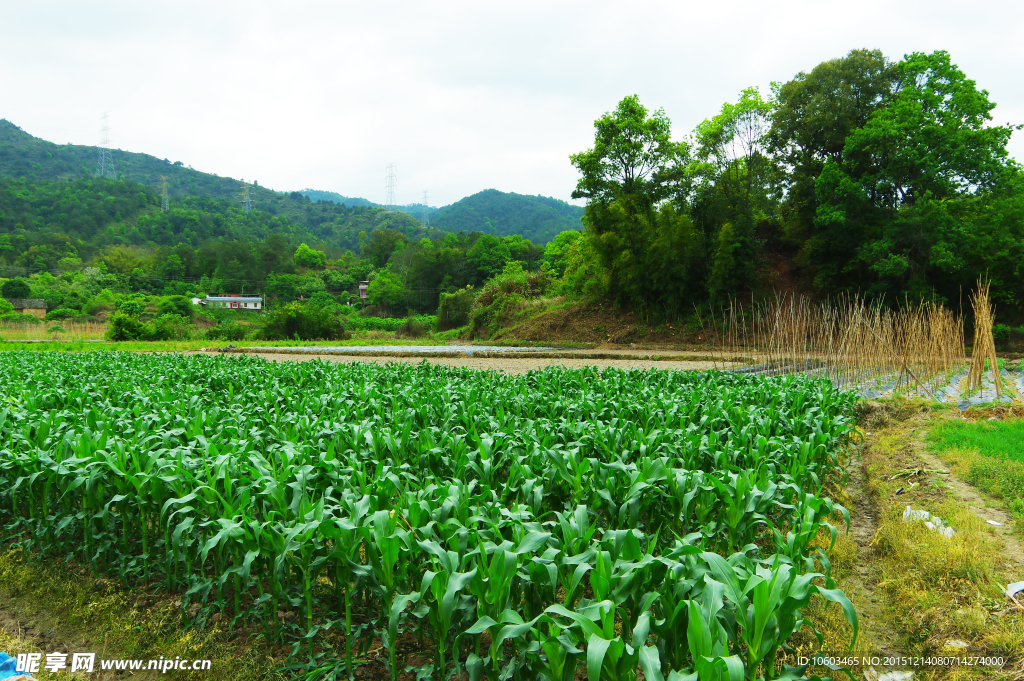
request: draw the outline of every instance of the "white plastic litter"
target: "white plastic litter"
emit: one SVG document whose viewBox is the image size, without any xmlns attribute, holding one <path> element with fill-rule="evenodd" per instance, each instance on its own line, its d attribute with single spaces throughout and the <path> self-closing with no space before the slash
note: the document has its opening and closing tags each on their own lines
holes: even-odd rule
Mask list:
<svg viewBox="0 0 1024 681">
<path fill-rule="evenodd" d="M 914 671 L 892 671 L 880 673 L 870 666 L 864 673 L 865 678 L 869 681 L 912 681 L 914 675 Z"/>
<path fill-rule="evenodd" d="M 922 510 L 913 510 L 909 504 L 905 510 L 903 516 L 903 521 L 929 520 L 930 516 L 929 512 Z"/>
<path fill-rule="evenodd" d="M 1019 592 L 1024 591 L 1024 581 L 1013 583 L 1007 586 L 1006 589 L 1007 596 L 1012 596 Z"/>
<path fill-rule="evenodd" d="M 970 644 L 964 641 L 955 639 L 951 639 L 946 642 L 945 647 L 950 649 L 961 650 L 965 650 L 969 648 Z"/>
<path fill-rule="evenodd" d="M 1003 526 L 1003 523 L 998 522 L 993 520 L 986 520 L 986 523 L 993 526 Z"/>
<path fill-rule="evenodd" d="M 920 521 L 924 521 L 925 526 L 932 531 L 936 531 L 943 536 L 947 538 L 952 538 L 955 533 L 952 527 L 948 526 L 939 516 L 932 516 L 929 512 L 922 510 L 914 510 L 909 504 L 904 511 L 903 518 L 904 522 Z"/>
</svg>

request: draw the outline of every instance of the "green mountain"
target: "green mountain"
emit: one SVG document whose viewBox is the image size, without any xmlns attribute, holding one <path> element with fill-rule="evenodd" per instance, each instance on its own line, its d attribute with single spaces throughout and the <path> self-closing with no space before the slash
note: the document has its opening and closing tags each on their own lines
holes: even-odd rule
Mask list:
<svg viewBox="0 0 1024 681">
<path fill-rule="evenodd" d="M 583 208 L 549 197 L 524 195 L 488 189 L 441 208 L 437 208 L 415 204 L 401 206 L 396 209 L 422 221 L 425 211 L 430 226 L 448 232 L 478 232 L 504 236 L 519 234 L 536 244 L 543 245 L 562 231 L 582 229 Z M 365 199 L 348 197 L 334 192 L 306 189 L 299 192 L 313 201 L 327 201 L 350 206 L 380 206 Z"/>
<path fill-rule="evenodd" d="M 380 205 L 363 198 L 355 197 L 347 197 L 335 192 L 316 190 L 307 188 L 298 192 L 314 202 L 325 201 L 333 202 L 341 205 L 354 206 L 384 207 Z"/>
<path fill-rule="evenodd" d="M 437 210 L 431 218 L 431 226 L 449 232 L 471 232 L 476 231 L 503 236 L 519 234 L 536 244 L 544 245 L 562 231 L 582 229 L 583 208 L 553 198 L 502 192 L 494 189 L 488 189 Z"/>
<path fill-rule="evenodd" d="M 380 228 L 395 229 L 411 239 L 437 236 L 437 230 L 426 228 L 413 216 L 403 213 L 384 211 L 364 200 L 362 204 L 343 205 L 326 201 L 314 202 L 300 192 L 280 193 L 254 183 L 247 188 L 253 210 L 290 222 L 289 230 L 315 240 L 325 246 L 345 250 L 359 250 L 359 232 L 369 233 Z M 61 145 L 34 137 L 9 121 L 0 119 L 0 177 L 23 178 L 35 186 L 56 182 L 74 182 L 79 190 L 90 187 L 96 172 L 99 151 L 98 147 L 69 144 Z M 111 154 L 117 179 L 135 183 L 155 194 L 160 194 L 163 175 L 172 208 L 195 205 L 197 199 L 211 199 L 240 207 L 243 185 L 241 181 L 195 170 L 182 164 L 146 154 L 112 150 Z M 33 195 L 45 195 L 61 191 L 57 187 L 33 189 Z M 157 245 L 166 245 L 161 239 L 146 239 Z M 235 232 L 234 237 L 245 238 L 253 235 Z M 204 233 L 197 236 L 201 241 L 212 236 Z"/>
<path fill-rule="evenodd" d="M 307 188 L 298 192 L 314 202 L 326 201 L 348 206 L 362 206 L 384 208 L 382 204 L 375 203 L 361 197 L 347 197 L 335 192 L 311 189 Z M 436 212 L 438 208 L 416 203 L 400 206 L 396 206 L 396 210 L 411 216 L 419 220 L 428 219 Z"/>
<path fill-rule="evenodd" d="M 316 236 L 324 245 L 345 249 L 358 249 L 358 233 L 384 227 L 396 229 L 412 240 L 442 232 L 479 232 L 503 236 L 518 234 L 542 246 L 561 231 L 580 229 L 583 209 L 553 198 L 508 193 L 488 189 L 440 209 L 416 204 L 399 207 L 398 211 L 385 212 L 381 206 L 363 198 L 348 197 L 332 192 L 309 189 L 284 193 L 273 191 L 254 182 L 247 188 L 252 208 L 289 221 L 302 232 Z M 32 182 L 91 180 L 96 175 L 99 147 L 53 143 L 33 136 L 7 120 L 0 119 L 0 177 L 24 178 Z M 140 184 L 159 194 L 165 177 L 167 193 L 173 205 L 189 196 L 225 201 L 241 207 L 242 181 L 196 170 L 178 161 L 158 158 L 149 154 L 112 150 L 111 154 L 116 178 Z M 426 211 L 429 228 L 419 223 Z"/>
</svg>

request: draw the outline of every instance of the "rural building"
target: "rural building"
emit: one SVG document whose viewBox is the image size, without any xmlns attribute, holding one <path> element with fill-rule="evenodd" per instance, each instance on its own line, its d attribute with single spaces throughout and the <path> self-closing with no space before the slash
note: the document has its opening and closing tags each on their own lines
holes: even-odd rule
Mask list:
<svg viewBox="0 0 1024 681">
<path fill-rule="evenodd" d="M 363 300 L 367 299 L 368 295 L 368 281 L 364 281 L 359 283 L 358 288 L 358 292 L 359 298 Z"/>
<path fill-rule="evenodd" d="M 7 300 L 13 307 L 15 313 L 21 313 L 34 315 L 40 319 L 45 319 L 47 307 L 46 302 L 42 299 L 19 299 L 13 298 Z"/>
<path fill-rule="evenodd" d="M 263 310 L 263 298 L 260 296 L 248 296 L 237 294 L 222 294 L 215 296 L 208 296 L 198 303 L 210 307 L 246 310 Z"/>
</svg>

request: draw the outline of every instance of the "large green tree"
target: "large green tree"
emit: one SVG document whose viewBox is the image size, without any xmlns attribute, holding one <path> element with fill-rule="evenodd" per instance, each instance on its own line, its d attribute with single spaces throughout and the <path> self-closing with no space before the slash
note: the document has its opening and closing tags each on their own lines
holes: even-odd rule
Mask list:
<svg viewBox="0 0 1024 681">
<path fill-rule="evenodd" d="M 849 132 L 840 158 L 827 160 L 816 182 L 818 204 L 814 221 L 819 234 L 808 251 L 813 259 L 821 250 L 822 236 L 844 233 L 849 245 L 841 270 L 832 270 L 828 288 L 852 288 L 870 282 L 869 290 L 894 294 L 926 295 L 935 290 L 948 297 L 978 273 L 966 271 L 963 256 L 978 233 L 956 204 L 973 196 L 987 200 L 1012 180 L 1015 171 L 1005 147 L 1014 128 L 989 124 L 995 103 L 952 63 L 948 54 L 941 51 L 928 54 L 914 53 L 898 63 L 894 89 L 884 106 L 874 111 L 864 125 Z M 823 258 L 825 266 L 836 266 Z"/>
<path fill-rule="evenodd" d="M 608 274 L 609 291 L 617 301 L 646 312 L 674 314 L 685 305 L 692 290 L 686 285 L 691 275 L 692 250 L 695 244 L 689 219 L 672 207 L 670 201 L 682 191 L 689 148 L 686 144 L 672 141 L 669 120 L 661 109 L 650 114 L 635 95 L 622 99 L 616 109 L 595 121 L 595 143 L 592 149 L 573 155 L 569 158 L 581 175 L 572 197 L 588 199 L 584 220 L 593 251 Z"/>
<path fill-rule="evenodd" d="M 737 102 L 724 104 L 719 114 L 698 125 L 694 133 L 695 143 L 694 157 L 688 170 L 696 180 L 689 210 L 703 240 L 705 258 L 704 270 L 710 293 L 714 298 L 723 298 L 754 287 L 758 257 L 755 230 L 760 223 L 777 220 L 778 190 L 778 166 L 766 149 L 773 104 L 762 97 L 755 86 L 742 91 Z"/>
</svg>

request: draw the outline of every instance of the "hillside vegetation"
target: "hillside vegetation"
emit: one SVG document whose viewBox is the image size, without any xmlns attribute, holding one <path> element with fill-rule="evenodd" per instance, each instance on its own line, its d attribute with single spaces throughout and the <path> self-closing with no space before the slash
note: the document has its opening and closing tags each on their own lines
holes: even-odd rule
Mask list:
<svg viewBox="0 0 1024 681">
<path fill-rule="evenodd" d="M 535 243 L 545 244 L 554 238 L 558 233 L 569 230 L 580 230 L 584 227 L 580 221 L 584 209 L 553 198 L 502 192 L 494 189 L 488 189 L 441 208 L 431 218 L 431 225 L 445 231 L 456 232 L 463 231 L 470 232 L 475 231 L 503 236 L 518 234 Z"/>
<path fill-rule="evenodd" d="M 440 208 L 414 204 L 399 206 L 397 210 L 421 220 L 426 217 L 432 227 L 448 232 L 478 232 L 500 236 L 520 235 L 538 244 L 546 244 L 560 232 L 582 229 L 583 208 L 550 197 L 532 196 L 487 189 Z M 327 201 L 350 206 L 380 206 L 365 199 L 348 197 L 332 192 L 305 189 L 300 193 L 314 201 Z"/>
<path fill-rule="evenodd" d="M 380 209 L 371 212 L 371 203 L 346 205 L 311 200 L 299 192 L 279 193 L 252 182 L 248 188 L 251 205 L 268 216 L 284 218 L 326 246 L 341 249 L 358 249 L 358 234 L 380 228 L 396 229 L 412 239 L 438 234 L 423 228 L 415 217 L 402 213 L 385 213 Z M 36 186 L 45 182 L 89 180 L 96 175 L 98 147 L 55 143 L 34 137 L 8 121 L 0 119 L 0 176 L 26 179 Z M 117 150 L 112 153 L 117 179 L 144 186 L 155 195 L 160 192 L 162 175 L 166 178 L 167 192 L 173 205 L 184 199 L 212 199 L 241 207 L 242 181 L 195 170 L 183 164 L 145 154 Z"/>
</svg>

